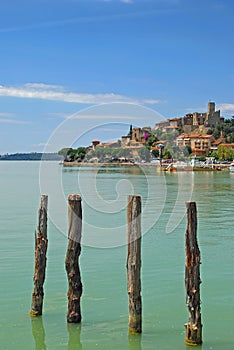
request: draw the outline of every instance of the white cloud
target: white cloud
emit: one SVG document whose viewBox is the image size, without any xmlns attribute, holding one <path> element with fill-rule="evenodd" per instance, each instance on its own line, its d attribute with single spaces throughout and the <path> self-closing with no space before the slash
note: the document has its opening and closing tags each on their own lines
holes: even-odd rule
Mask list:
<svg viewBox="0 0 234 350">
<path fill-rule="evenodd" d="M 44 147 L 50 145 L 48 143 L 42 142 L 40 143 L 31 145 L 34 147 Z"/>
<path fill-rule="evenodd" d="M 0 117 L 12 117 L 15 115 L 12 113 L 4 112 L 0 112 Z"/>
<path fill-rule="evenodd" d="M 134 2 L 131 0 L 121 0 L 122 3 L 130 4 Z"/>
<path fill-rule="evenodd" d="M 218 105 L 218 109 L 222 110 L 221 111 L 221 113 L 224 112 L 234 112 L 234 103 L 232 104 L 227 104 L 223 103 L 225 104 L 220 104 Z"/>
<path fill-rule="evenodd" d="M 126 96 L 118 94 L 110 93 L 101 94 L 79 93 L 72 92 L 66 91 L 63 87 L 54 85 L 49 85 L 41 83 L 28 83 L 21 86 L 16 87 L 12 86 L 0 86 L 0 96 L 14 97 L 28 99 L 39 99 L 55 101 L 61 101 L 70 103 L 87 104 L 91 104 L 116 103 L 120 103 L 145 104 L 143 103 L 154 104 L 161 102 L 158 100 L 152 100 L 136 99 Z"/>
<path fill-rule="evenodd" d="M 24 86 L 29 88 L 36 89 L 49 90 L 47 89 L 58 90 L 63 90 L 63 87 L 59 85 L 50 84 L 40 83 L 26 83 Z"/>
<path fill-rule="evenodd" d="M 95 119 L 101 120 L 105 119 L 110 120 L 114 119 L 115 120 L 122 119 L 127 120 L 125 119 L 129 120 L 144 119 L 143 117 L 141 118 L 135 116 L 125 115 L 112 115 L 106 114 L 108 115 L 92 114 L 77 114 L 67 118 L 70 119 L 90 119 L 94 120 Z"/>
<path fill-rule="evenodd" d="M 52 112 L 47 114 L 49 119 L 55 118 L 68 119 L 66 118 L 70 117 L 71 114 L 60 112 Z"/>
<path fill-rule="evenodd" d="M 12 119 L 4 118 L 0 118 L 0 123 L 15 124 L 30 124 L 30 122 L 26 121 Z"/>
</svg>

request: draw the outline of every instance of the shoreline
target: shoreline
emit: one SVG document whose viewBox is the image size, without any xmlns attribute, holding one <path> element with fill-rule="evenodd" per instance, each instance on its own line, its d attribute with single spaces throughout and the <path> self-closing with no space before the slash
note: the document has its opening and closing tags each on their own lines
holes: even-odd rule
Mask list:
<svg viewBox="0 0 234 350">
<path fill-rule="evenodd" d="M 213 168 L 209 167 L 180 168 L 176 168 L 168 169 L 167 170 L 168 164 L 163 164 L 161 168 L 159 164 L 145 163 L 130 163 L 132 162 L 119 163 L 115 162 L 115 163 L 95 163 L 73 162 L 61 162 L 60 164 L 64 167 L 107 167 L 105 168 L 114 167 L 112 168 L 121 167 L 136 167 L 155 168 L 160 171 L 178 172 L 183 171 L 229 171 L 230 165 L 231 164 L 215 164 L 214 163 Z"/>
</svg>

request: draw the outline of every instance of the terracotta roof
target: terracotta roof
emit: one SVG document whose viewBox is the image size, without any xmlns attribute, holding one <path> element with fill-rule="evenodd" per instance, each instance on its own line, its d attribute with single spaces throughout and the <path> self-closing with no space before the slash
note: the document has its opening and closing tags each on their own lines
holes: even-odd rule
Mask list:
<svg viewBox="0 0 234 350">
<path fill-rule="evenodd" d="M 212 145 L 217 145 L 222 144 L 220 143 L 222 142 L 217 140 L 213 142 Z"/>
<path fill-rule="evenodd" d="M 207 135 L 191 134 L 192 135 L 186 134 L 182 134 L 178 136 L 177 139 L 195 139 L 193 138 L 200 139 L 210 139 L 214 136 L 213 135 L 209 135 L 205 134 Z"/>
<path fill-rule="evenodd" d="M 213 135 L 209 135 L 205 134 L 207 135 L 201 135 L 201 138 L 209 139 L 213 137 Z"/>
<path fill-rule="evenodd" d="M 206 153 L 206 150 L 205 150 L 198 148 L 194 148 L 193 147 L 192 152 L 200 153 L 204 153 L 202 154 Z"/>
<path fill-rule="evenodd" d="M 230 147 L 234 148 L 234 143 L 224 143 L 222 144 L 222 143 L 218 145 L 220 146 Z"/>
<path fill-rule="evenodd" d="M 172 118 L 168 120 L 170 121 L 177 121 L 182 119 L 180 118 L 174 117 L 176 118 Z"/>
<path fill-rule="evenodd" d="M 169 123 L 169 120 L 166 120 L 156 123 L 156 125 L 164 124 L 165 123 Z"/>
<path fill-rule="evenodd" d="M 201 135 L 197 134 L 192 134 L 187 137 L 191 138 L 201 138 Z"/>
<path fill-rule="evenodd" d="M 177 137 L 179 140 L 180 138 L 183 139 L 191 137 L 190 136 L 186 134 L 182 134 Z"/>
</svg>

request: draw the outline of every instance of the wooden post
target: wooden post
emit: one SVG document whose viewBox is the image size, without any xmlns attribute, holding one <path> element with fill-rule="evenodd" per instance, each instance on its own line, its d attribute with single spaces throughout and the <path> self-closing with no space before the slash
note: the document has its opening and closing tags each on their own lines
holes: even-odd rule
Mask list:
<svg viewBox="0 0 234 350">
<path fill-rule="evenodd" d="M 185 342 L 189 345 L 198 345 L 202 343 L 202 326 L 201 322 L 200 301 L 200 282 L 201 284 L 200 275 L 200 253 L 197 241 L 197 219 L 196 202 L 186 202 L 187 214 L 186 246 L 186 256 L 185 277 L 186 299 L 187 304 L 189 313 L 189 320 L 187 324 L 185 324 L 186 330 L 186 338 Z"/>
<path fill-rule="evenodd" d="M 43 284 L 44 286 L 46 267 L 46 259 L 47 261 L 46 255 L 48 242 L 47 237 L 47 215 L 48 195 L 41 195 L 41 201 L 39 211 L 39 220 L 37 233 L 35 233 L 35 258 L 34 281 L 34 289 L 32 295 L 32 302 L 30 314 L 31 316 L 35 316 L 42 315 L 43 299 L 44 295 Z"/>
<path fill-rule="evenodd" d="M 129 333 L 137 334 L 142 332 L 142 313 L 141 290 L 141 279 L 140 275 L 141 271 L 141 196 L 134 196 L 130 195 L 128 198 L 127 219 L 128 223 L 128 245 L 127 268 L 127 281 L 128 285 L 129 305 L 129 321 L 128 325 L 129 329 Z"/>
<path fill-rule="evenodd" d="M 81 250 L 81 246 L 80 243 L 81 239 L 82 223 L 82 216 L 81 197 L 76 194 L 72 194 L 68 196 L 68 244 L 66 258 L 65 263 L 68 280 L 68 303 L 67 322 L 72 323 L 77 323 L 81 322 L 80 298 L 82 294 L 82 286 L 80 274 L 79 263 L 79 258 Z"/>
</svg>

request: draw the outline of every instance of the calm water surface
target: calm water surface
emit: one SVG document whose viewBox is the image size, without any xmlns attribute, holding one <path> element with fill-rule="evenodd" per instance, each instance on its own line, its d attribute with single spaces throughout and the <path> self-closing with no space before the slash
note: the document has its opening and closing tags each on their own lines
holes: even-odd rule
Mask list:
<svg viewBox="0 0 234 350">
<path fill-rule="evenodd" d="M 184 201 L 191 198 L 197 202 L 198 214 L 198 235 L 202 259 L 201 272 L 202 276 L 201 295 L 202 293 L 203 350 L 232 350 L 234 346 L 233 324 L 234 320 L 234 275 L 233 264 L 234 256 L 233 209 L 234 175 L 227 172 L 209 173 L 169 174 L 159 173 L 154 169 L 114 169 L 74 168 L 64 169 L 55 162 L 44 164 L 43 179 L 40 179 L 40 162 L 5 162 L 1 161 L 0 166 L 0 215 L 1 219 L 0 232 L 0 271 L 1 275 L 0 302 L 0 349 L 48 349 L 85 350 L 100 349 L 104 350 L 119 349 L 143 350 L 147 349 L 170 350 L 186 350 L 191 349 L 184 344 L 185 332 L 183 324 L 189 319 L 185 302 L 184 279 L 184 236 L 186 228 Z M 126 209 L 127 195 L 132 193 L 141 194 L 143 203 L 142 278 L 143 319 L 143 336 L 128 336 L 128 298 L 126 288 Z M 67 296 L 67 282 L 64 265 L 67 243 L 66 232 L 66 198 L 69 193 L 82 193 L 84 221 L 82 253 L 80 259 L 83 286 L 82 307 L 82 325 L 66 325 Z M 48 225 L 49 246 L 43 317 L 30 319 L 29 313 L 33 286 L 34 250 L 34 234 L 37 224 L 37 212 L 39 204 L 40 189 L 39 180 L 46 181 L 41 187 L 48 188 L 50 219 Z"/>
</svg>

